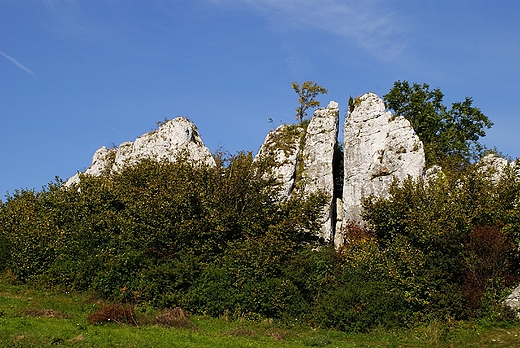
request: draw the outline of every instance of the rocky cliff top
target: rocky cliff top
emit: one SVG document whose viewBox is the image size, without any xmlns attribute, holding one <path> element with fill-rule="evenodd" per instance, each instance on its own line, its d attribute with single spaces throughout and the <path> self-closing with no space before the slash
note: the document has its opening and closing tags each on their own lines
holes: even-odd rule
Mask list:
<svg viewBox="0 0 520 348">
<path fill-rule="evenodd" d="M 270 168 L 265 174 L 273 177 L 279 184 L 279 201 L 288 200 L 295 189 L 305 193 L 323 192 L 329 197 L 323 210 L 321 237 L 340 246 L 342 238 L 342 226 L 349 221 L 361 221 L 361 200 L 371 194 L 385 196 L 394 179 L 403 180 L 408 176 L 417 177 L 423 174 L 425 160 L 423 146 L 408 121 L 402 117 L 396 117 L 386 111 L 384 101 L 373 93 L 368 93 L 355 99 L 352 109 L 344 123 L 344 168 L 341 173 L 341 157 L 337 138 L 339 125 L 339 104 L 331 100 L 326 108 L 316 109 L 311 120 L 295 125 L 283 125 L 268 133 L 256 157 L 269 159 Z M 196 164 L 215 165 L 215 161 L 208 148 L 204 145 L 195 125 L 186 118 L 178 117 L 161 125 L 158 129 L 138 137 L 135 141 L 122 143 L 119 147 L 111 149 L 102 146 L 95 152 L 91 166 L 83 173 L 96 176 L 117 172 L 125 165 L 133 164 L 144 158 L 175 161 L 180 157 Z M 78 183 L 81 177 L 77 174 L 68 180 L 66 185 Z"/>
<path fill-rule="evenodd" d="M 124 165 L 133 164 L 141 159 L 145 158 L 161 160 L 175 161 L 181 155 L 186 159 L 194 163 L 210 165 L 215 165 L 215 161 L 209 149 L 204 145 L 195 125 L 185 117 L 179 117 L 163 123 L 158 129 L 140 136 L 133 142 L 124 142 L 119 147 L 110 149 L 103 146 L 96 151 L 93 157 L 92 164 L 83 174 L 98 176 L 111 173 L 120 170 Z M 68 186 L 74 183 L 78 183 L 80 179 L 79 173 L 67 180 L 66 185 Z"/>
</svg>

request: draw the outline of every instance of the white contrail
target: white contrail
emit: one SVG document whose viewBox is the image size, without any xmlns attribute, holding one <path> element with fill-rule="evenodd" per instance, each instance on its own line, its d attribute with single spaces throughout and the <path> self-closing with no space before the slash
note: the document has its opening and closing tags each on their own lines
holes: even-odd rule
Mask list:
<svg viewBox="0 0 520 348">
<path fill-rule="evenodd" d="M 53 88 L 60 93 L 71 100 L 76 104 L 82 106 L 77 101 L 70 97 L 60 89 L 51 83 L 41 79 L 27 67 L 12 57 L 8 55 L 1 51 L 0 50 L 0 54 L 11 61 L 11 62 L 24 71 L 33 77 L 37 80 L 42 82 Z"/>
<path fill-rule="evenodd" d="M 18 61 L 12 57 L 0 51 L 0 54 L 4 56 L 5 58 L 9 60 L 17 66 L 32 76 L 32 77 L 37 78 L 36 74 L 22 64 Z"/>
</svg>

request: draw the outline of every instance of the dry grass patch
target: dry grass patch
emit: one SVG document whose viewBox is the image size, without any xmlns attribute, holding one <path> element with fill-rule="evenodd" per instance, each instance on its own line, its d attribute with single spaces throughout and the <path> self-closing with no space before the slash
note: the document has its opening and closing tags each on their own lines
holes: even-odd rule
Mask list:
<svg viewBox="0 0 520 348">
<path fill-rule="evenodd" d="M 84 340 L 84 336 L 81 334 L 79 334 L 79 335 L 73 338 L 68 340 L 70 342 L 77 342 L 82 341 Z"/>
<path fill-rule="evenodd" d="M 55 311 L 51 309 L 33 308 L 31 308 L 24 311 L 24 314 L 29 316 L 36 317 L 46 318 L 50 318 L 65 319 L 70 317 L 66 314 Z"/>
<path fill-rule="evenodd" d="M 107 323 L 127 324 L 134 326 L 139 326 L 136 320 L 135 313 L 133 306 L 126 304 L 103 304 L 100 309 L 91 314 L 87 318 L 87 320 L 90 325 L 97 325 Z"/>
<path fill-rule="evenodd" d="M 287 332 L 281 329 L 275 328 L 274 328 L 266 331 L 266 335 L 271 337 L 279 341 L 285 340 L 288 335 Z"/>
<path fill-rule="evenodd" d="M 156 325 L 169 328 L 170 327 L 192 329 L 198 329 L 189 319 L 189 313 L 185 311 L 179 307 L 169 310 L 165 310 L 159 315 L 155 317 L 154 322 Z"/>
</svg>

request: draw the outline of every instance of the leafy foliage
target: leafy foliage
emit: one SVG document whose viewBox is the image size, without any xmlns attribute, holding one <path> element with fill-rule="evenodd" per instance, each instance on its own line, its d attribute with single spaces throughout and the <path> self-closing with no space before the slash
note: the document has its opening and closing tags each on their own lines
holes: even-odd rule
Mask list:
<svg viewBox="0 0 520 348">
<path fill-rule="evenodd" d="M 517 267 L 520 255 L 514 243 L 520 236 L 517 201 L 520 197 L 519 183 L 512 170 L 496 184 L 487 177 L 474 165 L 461 172 L 446 173 L 428 181 L 410 179 L 399 185 L 392 186 L 389 199 L 373 197 L 365 202 L 365 218 L 377 241 L 379 251 L 384 254 L 395 289 L 403 294 L 418 318 L 463 318 L 477 314 L 475 309 L 492 310 L 491 306 L 483 309 L 481 299 L 492 294 L 495 306 L 500 302 L 501 292 L 518 279 Z"/>
<path fill-rule="evenodd" d="M 363 332 L 377 328 L 411 326 L 423 321 L 432 322 L 473 317 L 505 318 L 500 304 L 507 289 L 519 279 L 520 243 L 520 183 L 513 168 L 507 167 L 501 177 L 487 174 L 481 165 L 471 163 L 470 158 L 480 151 L 478 139 L 491 124 L 467 98 L 465 103 L 455 103 L 449 112 L 442 104 L 442 93 L 427 86 L 397 82 L 386 97 L 395 112 L 409 118 L 426 146 L 430 162 L 447 164 L 435 179 L 397 181 L 390 189 L 388 197 L 369 197 L 364 203 L 365 226 L 350 222 L 344 228 L 345 243 L 338 251 L 316 238 L 321 226 L 322 208 L 329 197 L 324 193 L 304 196 L 296 192 L 288 201 L 277 202 L 278 190 L 276 181 L 269 176 L 270 161 L 253 161 L 252 153 L 216 154 L 216 166 L 192 165 L 181 154 L 174 163 L 144 159 L 113 174 L 98 177 L 82 176 L 79 185 L 67 187 L 58 179 L 40 191 L 18 190 L 0 205 L 0 269 L 19 281 L 68 290 L 94 292 L 116 304 L 96 314 L 92 322 L 133 320 L 133 305 L 145 309 L 182 307 L 195 314 L 252 319 L 267 318 L 283 321 L 287 325 L 306 323 L 318 327 Z M 297 111 L 301 122 L 307 108 L 319 105 L 314 97 L 327 91 L 309 80 L 301 86 L 293 84 L 301 103 Z M 306 120 L 297 126 L 289 126 L 275 143 L 282 148 L 287 139 L 305 135 Z M 335 165 L 334 197 L 341 197 L 343 165 L 339 160 Z M 165 310 L 161 325 L 190 326 L 186 318 L 177 323 L 175 313 Z M 342 148 L 336 148 L 336 156 L 342 157 Z M 352 99 L 348 107 L 355 107 L 356 99 Z M 296 180 L 301 174 L 301 168 L 296 170 Z"/>
<path fill-rule="evenodd" d="M 328 90 L 323 87 L 318 85 L 313 81 L 305 81 L 301 86 L 296 82 L 292 82 L 292 87 L 299 96 L 298 103 L 299 101 L 299 105 L 296 109 L 296 119 L 301 123 L 303 119 L 307 114 L 307 110 L 310 108 L 318 107 L 321 103 L 315 99 L 319 94 L 327 94 Z"/>
<path fill-rule="evenodd" d="M 451 166 L 478 158 L 484 147 L 478 142 L 479 138 L 485 136 L 485 130 L 493 125 L 489 118 L 477 108 L 472 106 L 473 100 L 467 96 L 463 102 L 453 103 L 450 110 L 442 103 L 444 95 L 439 88 L 433 90 L 426 84 L 410 84 L 406 81 L 396 81 L 391 91 L 384 96 L 387 107 L 399 116 L 403 116 L 409 120 L 417 134 L 424 144 L 427 164 L 447 164 Z"/>
<path fill-rule="evenodd" d="M 111 176 L 97 177 L 82 176 L 79 186 L 65 188 L 59 181 L 40 192 L 28 191 L 17 192 L 2 205 L 0 217 L 3 244 L 9 245 L 9 260 L 6 267 L 21 281 L 36 281 L 51 287 L 63 287 L 70 290 L 95 291 L 110 300 L 138 303 L 143 306 L 170 308 L 187 304 L 193 312 L 221 315 L 226 311 L 281 318 L 289 310 L 299 316 L 301 291 L 285 271 L 287 265 L 303 251 L 317 247 L 320 243 L 316 236 L 320 226 L 319 217 L 325 198 L 323 194 L 295 197 L 284 203 L 275 203 L 276 191 L 272 181 L 264 177 L 261 162 L 254 162 L 251 153 L 241 153 L 235 156 L 217 158 L 217 167 L 195 166 L 180 158 L 174 163 L 143 160 L 137 164 L 124 167 L 122 171 Z"/>
<path fill-rule="evenodd" d="M 343 331 L 364 332 L 377 328 L 388 328 L 404 326 L 409 315 L 408 305 L 402 293 L 395 291 L 392 281 L 387 272 L 385 255 L 380 252 L 374 239 L 368 235 L 368 231 L 360 227 L 343 246 L 334 256 L 331 263 L 330 272 L 325 280 L 326 284 L 322 287 L 314 309 L 314 321 L 318 326 L 326 328 L 332 327 Z"/>
</svg>

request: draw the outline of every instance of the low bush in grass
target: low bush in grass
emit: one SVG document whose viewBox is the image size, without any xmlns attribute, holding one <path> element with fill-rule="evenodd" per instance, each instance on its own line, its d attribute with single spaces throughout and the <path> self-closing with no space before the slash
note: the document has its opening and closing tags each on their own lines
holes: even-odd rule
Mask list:
<svg viewBox="0 0 520 348">
<path fill-rule="evenodd" d="M 87 320 L 90 325 L 98 325 L 107 323 L 126 324 L 134 326 L 139 326 L 136 318 L 135 311 L 133 306 L 129 304 L 110 303 L 108 304 L 102 304 L 100 308 L 94 312 L 87 316 Z"/>
<path fill-rule="evenodd" d="M 197 329 L 196 325 L 192 323 L 189 319 L 189 314 L 180 307 L 175 307 L 177 308 L 163 310 L 161 314 L 157 315 L 154 319 L 153 323 L 159 326 L 168 328 L 170 327 L 190 329 Z"/>
</svg>

